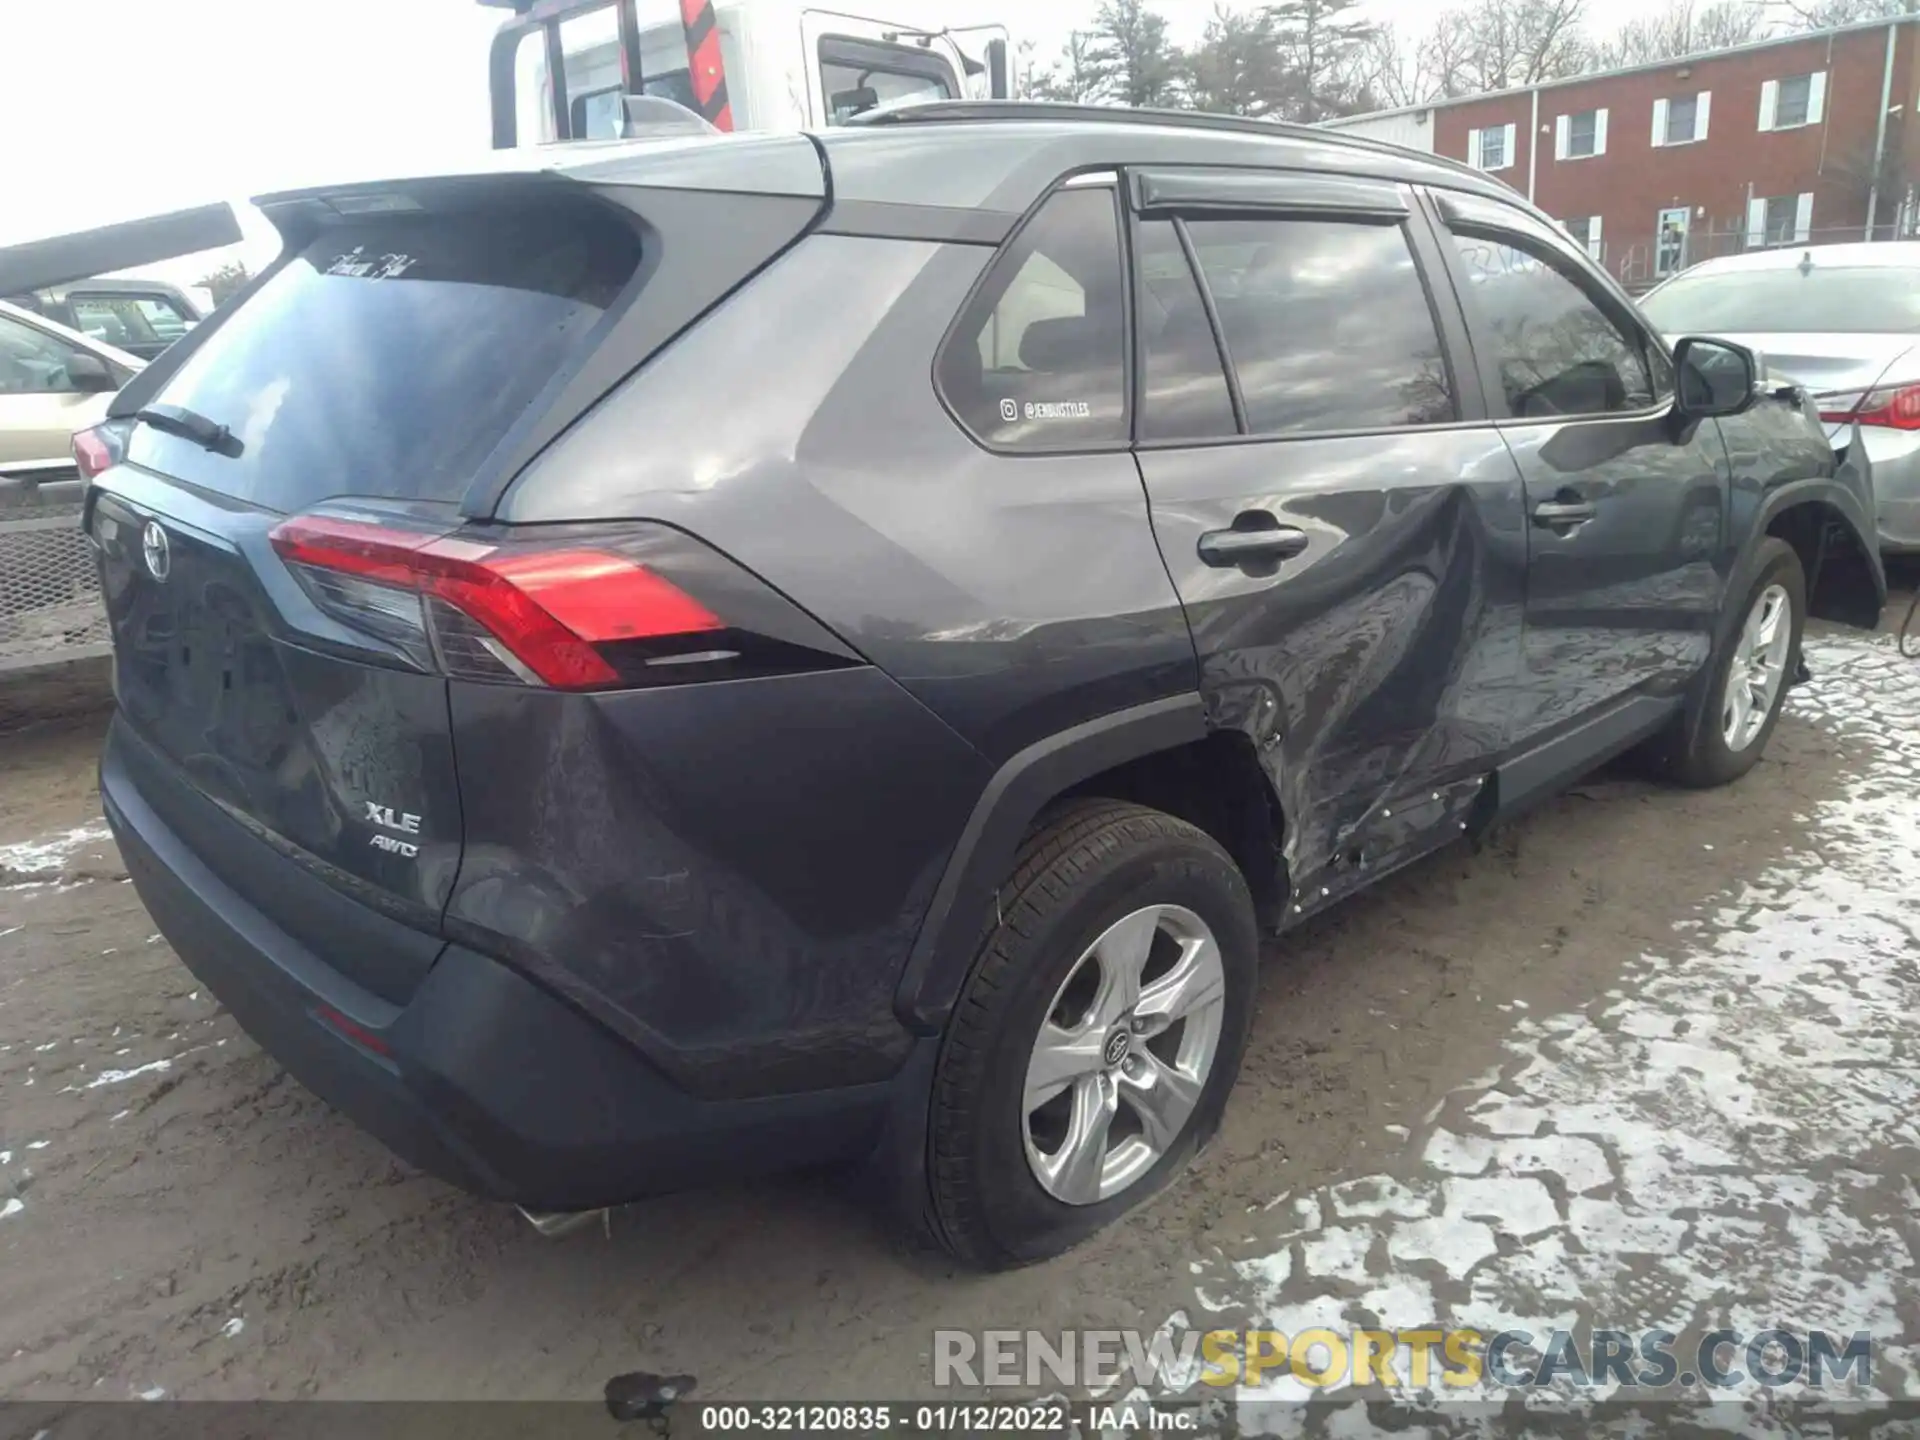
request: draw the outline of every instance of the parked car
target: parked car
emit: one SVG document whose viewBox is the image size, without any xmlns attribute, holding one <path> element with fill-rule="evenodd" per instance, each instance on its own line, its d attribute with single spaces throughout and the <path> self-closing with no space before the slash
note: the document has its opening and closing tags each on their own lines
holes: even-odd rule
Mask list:
<svg viewBox="0 0 1920 1440">
<path fill-rule="evenodd" d="M 73 434 L 105 419 L 110 396 L 143 365 L 137 357 L 0 300 L 0 473 L 24 474 L 29 468 L 73 474 L 71 443 Z"/>
<path fill-rule="evenodd" d="M 100 600 L 95 560 L 80 529 L 82 488 L 71 450 L 73 434 L 104 419 L 113 391 L 140 368 L 140 360 L 0 301 L 0 674 L 105 655 L 111 644 Z"/>
<path fill-rule="evenodd" d="M 1890 553 L 1920 551 L 1920 242 L 1883 242 L 1771 249 L 1706 261 L 1670 279 L 1643 297 L 1646 315 L 1666 334 L 1711 333 L 1728 337 L 1763 353 L 1775 372 L 1809 387 L 1836 443 L 1856 419 L 1871 457 L 1878 500 L 1878 535 L 1882 549 Z"/>
<path fill-rule="evenodd" d="M 138 890 L 185 962 L 292 1072 L 423 1169 L 536 1212 L 581 1211 L 688 1184 L 808 1162 L 864 1158 L 904 1213 L 970 1263 L 995 1267 L 1055 1254 L 1165 1186 L 1216 1129 L 1249 1035 L 1257 946 L 1422 855 L 1497 822 L 1632 746 L 1683 785 L 1736 780 L 1768 744 L 1809 614 L 1870 626 L 1885 597 L 1865 455 L 1838 460 L 1815 415 L 1736 344 L 1690 337 L 1670 353 L 1620 290 L 1543 215 L 1467 166 L 1315 129 L 1146 112 L 956 103 L 807 135 L 685 138 L 534 154 L 514 169 L 266 198 L 287 250 L 262 281 L 150 366 L 89 437 L 90 521 L 117 643 L 117 709 L 101 766 L 102 801 Z"/>
<path fill-rule="evenodd" d="M 176 285 L 149 278 L 93 278 L 14 298 L 18 305 L 143 360 L 150 360 L 197 325 L 209 310 Z"/>
</svg>

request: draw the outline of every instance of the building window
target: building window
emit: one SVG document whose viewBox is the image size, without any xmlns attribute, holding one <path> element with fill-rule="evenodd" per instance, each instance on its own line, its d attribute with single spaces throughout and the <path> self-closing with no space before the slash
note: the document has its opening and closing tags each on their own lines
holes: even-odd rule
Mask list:
<svg viewBox="0 0 1920 1440">
<path fill-rule="evenodd" d="M 1692 143 L 1707 138 L 1711 96 L 1709 91 L 1698 94 L 1657 100 L 1653 104 L 1652 142 L 1656 146 L 1668 146 Z"/>
<path fill-rule="evenodd" d="M 1561 222 L 1563 229 L 1597 262 L 1603 261 L 1604 255 L 1602 244 L 1602 216 L 1592 216 L 1566 219 Z"/>
<path fill-rule="evenodd" d="M 1748 249 L 1807 242 L 1811 233 L 1812 192 L 1795 195 L 1754 199 L 1749 203 L 1747 234 Z"/>
<path fill-rule="evenodd" d="M 1782 130 L 1820 123 L 1823 119 L 1827 75 L 1824 71 L 1763 83 L 1758 127 L 1761 131 Z"/>
<path fill-rule="evenodd" d="M 1556 158 L 1562 160 L 1603 155 L 1606 151 L 1607 123 L 1608 111 L 1604 108 L 1559 116 L 1556 127 Z"/>
<path fill-rule="evenodd" d="M 1501 170 L 1512 166 L 1515 158 L 1516 125 L 1510 124 L 1469 130 L 1468 147 L 1468 163 L 1487 172 Z"/>
</svg>

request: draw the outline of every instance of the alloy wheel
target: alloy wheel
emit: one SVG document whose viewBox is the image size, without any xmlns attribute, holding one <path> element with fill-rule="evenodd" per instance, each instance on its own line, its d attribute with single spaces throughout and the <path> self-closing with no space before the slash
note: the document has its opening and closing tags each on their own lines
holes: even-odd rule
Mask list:
<svg viewBox="0 0 1920 1440">
<path fill-rule="evenodd" d="M 1089 1205 L 1110 1198 L 1140 1179 L 1175 1144 L 1198 1105 L 1217 1055 L 1227 990 L 1221 952 L 1212 931 L 1198 915 L 1178 905 L 1155 905 L 1135 910 L 1108 927 L 1081 955 L 1056 994 L 1031 1049 L 1022 1102 L 1025 1149 L 1034 1177 L 1051 1196 L 1070 1205 Z"/>
<path fill-rule="evenodd" d="M 1723 694 L 1722 733 L 1729 750 L 1738 753 L 1753 743 L 1764 728 L 1783 685 L 1792 637 L 1791 601 L 1784 586 L 1776 583 L 1766 587 L 1756 598 L 1737 639 Z"/>
</svg>

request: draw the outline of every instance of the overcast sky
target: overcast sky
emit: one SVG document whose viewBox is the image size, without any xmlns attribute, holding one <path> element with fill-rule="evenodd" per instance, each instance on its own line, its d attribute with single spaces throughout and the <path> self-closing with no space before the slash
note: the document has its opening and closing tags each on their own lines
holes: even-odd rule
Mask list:
<svg viewBox="0 0 1920 1440">
<path fill-rule="evenodd" d="M 489 144 L 486 51 L 503 13 L 469 0 L 375 0 L 354 6 L 333 0 L 0 0 L 0 54 L 8 59 L 0 94 L 0 244 L 191 205 L 370 172 L 385 173 Z M 1047 58 L 1093 7 L 1091 0 L 839 0 L 833 7 L 924 25 L 1002 19 Z M 1164 0 L 1160 5 L 1183 43 L 1199 36 L 1213 0 Z M 1431 0 L 1371 0 L 1372 18 L 1413 20 L 1440 7 Z M 1613 23 L 1660 8 L 1666 0 L 1595 0 Z M 643 6 L 674 15 L 672 0 L 642 0 Z"/>
</svg>

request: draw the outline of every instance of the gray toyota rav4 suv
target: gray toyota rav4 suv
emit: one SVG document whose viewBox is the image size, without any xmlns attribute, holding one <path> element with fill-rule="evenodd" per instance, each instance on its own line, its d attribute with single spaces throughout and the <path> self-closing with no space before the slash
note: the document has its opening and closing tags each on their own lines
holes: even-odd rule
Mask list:
<svg viewBox="0 0 1920 1440">
<path fill-rule="evenodd" d="M 1861 446 L 1834 451 L 1807 400 L 1737 345 L 1658 335 L 1559 229 L 1494 180 L 1447 161 L 1307 129 L 1187 116 L 963 103 L 898 111 L 818 135 L 693 137 L 562 147 L 472 173 L 309 190 L 261 202 L 286 241 L 281 260 L 120 392 L 109 421 L 76 441 L 116 646 L 117 711 L 101 766 L 103 802 L 141 896 L 184 961 L 287 1068 L 406 1158 L 463 1186 L 541 1212 L 578 1211 L 769 1166 L 864 1160 L 905 1215 L 975 1265 L 1054 1254 L 1165 1186 L 1216 1128 L 1246 1045 L 1259 942 L 1631 748 L 1683 785 L 1735 780 L 1768 744 L 1809 614 L 1871 625 L 1885 596 Z"/>
</svg>

